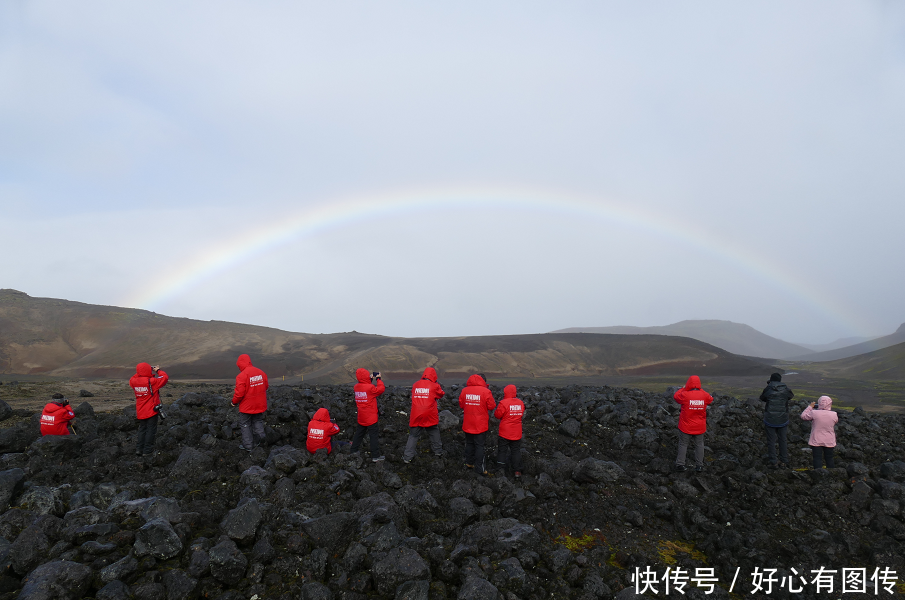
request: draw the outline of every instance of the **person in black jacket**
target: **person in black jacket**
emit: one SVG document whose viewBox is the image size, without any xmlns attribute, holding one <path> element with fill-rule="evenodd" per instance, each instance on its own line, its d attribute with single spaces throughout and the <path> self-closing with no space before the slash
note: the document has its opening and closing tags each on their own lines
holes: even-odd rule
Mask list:
<svg viewBox="0 0 905 600">
<path fill-rule="evenodd" d="M 763 418 L 766 432 L 769 464 L 774 467 L 788 468 L 789 462 L 787 443 L 787 431 L 789 420 L 789 400 L 795 396 L 788 386 L 781 382 L 781 374 L 773 373 L 770 377 L 768 384 L 760 396 L 760 400 L 765 403 Z M 779 447 L 779 459 L 777 462 L 776 442 Z"/>
</svg>

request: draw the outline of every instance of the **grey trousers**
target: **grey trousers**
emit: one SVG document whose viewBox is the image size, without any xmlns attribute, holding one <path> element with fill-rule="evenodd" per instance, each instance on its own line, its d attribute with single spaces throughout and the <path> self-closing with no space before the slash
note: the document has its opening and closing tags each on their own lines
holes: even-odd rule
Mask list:
<svg viewBox="0 0 905 600">
<path fill-rule="evenodd" d="M 427 427 L 410 427 L 410 432 L 403 455 L 403 460 L 410 460 L 415 457 L 416 451 L 417 443 L 421 436 L 422 432 L 426 432 L 431 445 L 432 450 L 435 455 L 441 456 L 443 453 L 442 444 L 438 425 Z"/>
<path fill-rule="evenodd" d="M 687 449 L 691 440 L 694 439 L 695 447 L 695 463 L 696 467 L 704 467 L 704 434 L 700 434 L 694 435 L 678 431 L 678 453 L 676 461 L 676 465 L 685 466 Z"/>
<path fill-rule="evenodd" d="M 262 443 L 266 437 L 264 423 L 265 413 L 249 414 L 240 412 L 238 422 L 240 428 L 243 446 L 249 450 L 254 447 L 255 443 L 254 438 L 257 437 Z"/>
</svg>

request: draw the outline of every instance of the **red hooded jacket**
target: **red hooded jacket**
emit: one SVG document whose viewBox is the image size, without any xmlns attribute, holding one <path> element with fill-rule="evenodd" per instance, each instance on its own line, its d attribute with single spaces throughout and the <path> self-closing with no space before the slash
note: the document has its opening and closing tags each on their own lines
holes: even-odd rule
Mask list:
<svg viewBox="0 0 905 600">
<path fill-rule="evenodd" d="M 356 372 L 356 377 L 358 382 L 354 387 L 355 400 L 357 409 L 357 423 L 363 426 L 369 426 L 378 422 L 378 407 L 376 398 L 385 392 L 385 386 L 382 380 L 378 379 L 376 385 L 371 384 L 371 374 L 367 369 L 359 368 Z"/>
<path fill-rule="evenodd" d="M 42 413 L 40 429 L 42 436 L 49 435 L 70 435 L 68 424 L 75 416 L 69 404 L 60 404 L 56 402 L 50 402 L 44 408 Z"/>
<path fill-rule="evenodd" d="M 516 386 L 512 385 L 507 385 L 504 389 L 504 397 L 497 407 L 494 413 L 494 417 L 500 420 L 499 436 L 508 440 L 518 440 L 522 438 L 522 421 L 525 410 L 524 402 L 516 397 L 517 391 Z"/>
<path fill-rule="evenodd" d="M 491 392 L 483 378 L 478 374 L 470 376 L 465 386 L 461 392 L 459 398 L 459 406 L 464 410 L 463 429 L 464 433 L 476 434 L 486 432 L 489 428 L 489 411 L 494 409 L 496 405 Z"/>
<path fill-rule="evenodd" d="M 332 446 L 331 437 L 340 432 L 340 428 L 335 424 L 331 422 L 329 413 L 326 408 L 320 408 L 315 412 L 313 420 L 309 422 L 307 435 L 306 446 L 309 452 L 313 453 L 322 448 L 328 448 L 328 453 L 332 452 Z"/>
<path fill-rule="evenodd" d="M 425 369 L 421 380 L 413 384 L 411 395 L 412 403 L 410 417 L 410 427 L 429 427 L 438 425 L 439 421 L 438 410 L 438 400 L 446 394 L 437 381 L 437 375 L 434 368 L 429 367 Z"/>
<path fill-rule="evenodd" d="M 136 413 L 137 419 L 142 420 L 150 418 L 158 414 L 154 409 L 161 404 L 159 391 L 168 381 L 168 376 L 163 370 L 158 370 L 156 378 L 149 363 L 139 363 L 136 367 L 136 374 L 131 377 L 129 383 L 133 390 L 136 400 Z"/>
<path fill-rule="evenodd" d="M 699 376 L 691 376 L 684 387 L 674 394 L 674 400 L 681 405 L 681 410 L 678 425 L 679 430 L 687 434 L 694 435 L 706 433 L 706 410 L 713 400 L 710 394 L 701 389 Z"/>
<path fill-rule="evenodd" d="M 263 371 L 253 366 L 249 355 L 243 354 L 238 357 L 236 365 L 242 371 L 237 375 L 232 405 L 239 405 L 240 412 L 247 414 L 258 414 L 267 411 L 267 397 L 266 393 L 269 387 L 267 376 Z"/>
</svg>

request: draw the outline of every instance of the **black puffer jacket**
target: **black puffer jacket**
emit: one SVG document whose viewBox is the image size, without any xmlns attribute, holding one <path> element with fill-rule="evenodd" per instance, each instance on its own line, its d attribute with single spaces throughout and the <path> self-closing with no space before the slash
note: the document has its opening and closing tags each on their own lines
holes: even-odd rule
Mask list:
<svg viewBox="0 0 905 600">
<path fill-rule="evenodd" d="M 789 400 L 793 398 L 794 394 L 788 386 L 782 382 L 770 381 L 760 396 L 760 400 L 765 402 L 764 417 L 764 423 L 769 426 L 776 427 L 782 427 L 787 425 L 789 421 L 789 411 L 788 413 Z"/>
</svg>

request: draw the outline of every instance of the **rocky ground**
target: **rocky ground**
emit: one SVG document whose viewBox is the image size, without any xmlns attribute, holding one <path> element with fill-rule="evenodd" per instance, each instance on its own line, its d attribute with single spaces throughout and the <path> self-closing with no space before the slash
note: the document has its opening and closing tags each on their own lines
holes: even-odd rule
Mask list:
<svg viewBox="0 0 905 600">
<path fill-rule="evenodd" d="M 498 472 L 484 479 L 464 469 L 458 407 L 444 399 L 443 436 L 446 458 L 434 458 L 423 438 L 419 454 L 409 466 L 400 461 L 407 433 L 408 389 L 391 386 L 383 398 L 382 443 L 388 461 L 376 463 L 343 450 L 311 456 L 304 448 L 306 424 L 316 408 L 327 406 L 349 440 L 355 423 L 350 386 L 272 387 L 270 391 L 266 444 L 249 454 L 238 449 L 236 414 L 226 398 L 227 388 L 206 388 L 166 398 L 167 419 L 160 424 L 155 455 L 140 458 L 133 455 L 136 426 L 133 409 L 97 413 L 87 401 L 77 407 L 79 436 L 39 438 L 37 417 L 31 411 L 0 404 L 0 419 L 13 424 L 0 430 L 0 600 L 93 597 L 100 599 L 173 600 L 185 598 L 432 599 L 634 598 L 633 574 L 648 567 L 661 576 L 666 569 L 713 569 L 719 581 L 709 596 L 692 584 L 684 589 L 686 598 L 791 597 L 778 578 L 819 568 L 890 568 L 905 580 L 905 484 L 904 416 L 840 412 L 836 469 L 810 472 L 806 442 L 809 425 L 797 419 L 803 404 L 795 407 L 790 432 L 791 470 L 765 468 L 759 405 L 719 396 L 710 408 L 706 471 L 672 473 L 678 410 L 670 395 L 604 387 L 536 387 L 519 390 L 528 407 L 524 448 L 525 474 L 519 481 Z M 753 570 L 778 568 L 772 594 L 751 593 Z M 834 595 L 819 594 L 810 582 L 797 597 L 875 597 L 871 594 L 841 594 L 837 575 Z M 740 573 L 732 595 L 727 592 L 737 567 Z"/>
</svg>

